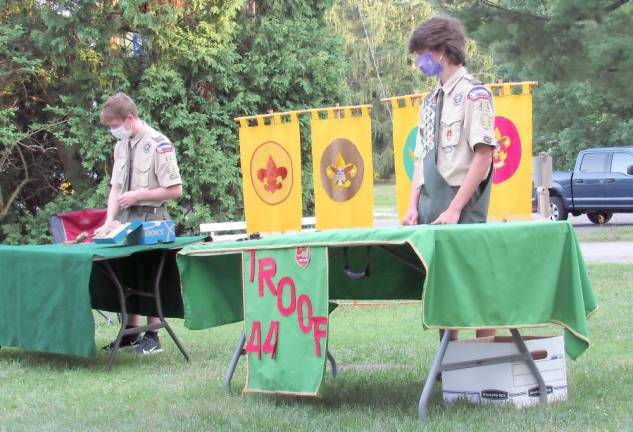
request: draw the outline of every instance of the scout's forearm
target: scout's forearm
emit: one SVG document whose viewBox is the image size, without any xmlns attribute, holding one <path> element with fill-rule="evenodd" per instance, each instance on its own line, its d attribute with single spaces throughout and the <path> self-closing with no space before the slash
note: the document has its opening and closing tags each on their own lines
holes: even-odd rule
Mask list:
<svg viewBox="0 0 633 432">
<path fill-rule="evenodd" d="M 413 178 L 412 181 L 412 188 L 410 196 L 409 209 L 417 209 L 420 195 L 420 188 L 419 186 L 421 174 L 422 157 L 415 163 Z"/>
<path fill-rule="evenodd" d="M 492 147 L 487 145 L 480 144 L 475 147 L 475 153 L 473 161 L 457 193 L 448 208 L 461 212 L 464 207 L 471 198 L 474 192 L 481 182 L 488 169 L 491 167 L 492 153 Z"/>
<path fill-rule="evenodd" d="M 114 220 L 118 212 L 120 207 L 117 200 L 121 193 L 121 185 L 112 185 L 109 194 L 107 208 L 106 224 Z"/>
</svg>

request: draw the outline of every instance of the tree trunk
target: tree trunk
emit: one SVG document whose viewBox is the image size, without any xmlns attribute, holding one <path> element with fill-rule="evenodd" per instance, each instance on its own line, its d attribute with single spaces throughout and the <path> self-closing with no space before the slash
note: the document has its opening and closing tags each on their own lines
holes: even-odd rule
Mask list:
<svg viewBox="0 0 633 432">
<path fill-rule="evenodd" d="M 65 178 L 72 184 L 73 190 L 77 193 L 81 193 L 90 188 L 92 182 L 91 182 L 82 165 L 81 155 L 77 149 L 67 147 L 62 143 L 56 139 L 55 145 L 59 159 L 62 164 Z"/>
</svg>

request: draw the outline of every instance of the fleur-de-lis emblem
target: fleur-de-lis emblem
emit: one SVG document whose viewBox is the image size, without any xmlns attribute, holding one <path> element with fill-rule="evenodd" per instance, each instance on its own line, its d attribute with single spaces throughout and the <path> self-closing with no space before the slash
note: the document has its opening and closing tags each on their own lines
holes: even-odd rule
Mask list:
<svg viewBox="0 0 633 432">
<path fill-rule="evenodd" d="M 283 181 L 287 176 L 287 169 L 284 167 L 278 167 L 272 157 L 273 156 L 269 156 L 266 167 L 258 170 L 257 173 L 258 180 L 264 183 L 264 189 L 272 194 L 283 187 Z"/>
<path fill-rule="evenodd" d="M 502 136 L 498 128 L 495 128 L 495 139 L 498 145 L 493 152 L 493 160 L 494 168 L 497 169 L 502 167 L 505 165 L 508 152 L 508 148 L 511 146 L 512 142 L 510 137 L 506 135 Z"/>
<path fill-rule="evenodd" d="M 357 175 L 357 169 L 355 165 L 351 163 L 347 163 L 339 152 L 336 158 L 335 165 L 329 165 L 326 170 L 327 175 L 332 181 L 332 185 L 340 190 L 351 187 L 351 180 Z"/>
</svg>

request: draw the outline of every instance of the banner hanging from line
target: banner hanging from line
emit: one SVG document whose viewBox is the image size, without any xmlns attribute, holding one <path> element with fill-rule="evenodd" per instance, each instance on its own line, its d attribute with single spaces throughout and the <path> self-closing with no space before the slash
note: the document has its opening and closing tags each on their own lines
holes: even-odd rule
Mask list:
<svg viewBox="0 0 633 432">
<path fill-rule="evenodd" d="M 372 155 L 370 106 L 323 109 L 312 111 L 311 124 L 313 168 L 313 180 L 315 200 L 316 229 L 322 229 L 358 227 L 373 227 L 373 168 Z"/>
<path fill-rule="evenodd" d="M 258 392 L 318 396 L 323 382 L 327 354 L 328 322 L 328 259 L 326 247 L 294 247 L 274 250 L 246 251 L 242 254 L 244 311 L 247 363 L 247 378 L 245 392 Z"/>
<path fill-rule="evenodd" d="M 241 166 L 243 183 L 244 209 L 248 233 L 267 232 L 300 231 L 301 227 L 302 208 L 301 181 L 301 162 L 299 125 L 296 113 L 290 113 L 286 115 L 279 114 L 255 116 L 256 125 L 250 127 L 247 118 L 238 118 L 240 125 L 239 133 Z M 266 124 L 266 118 L 270 118 L 270 123 Z"/>
<path fill-rule="evenodd" d="M 523 220 L 531 218 L 532 130 L 532 97 L 531 93 L 532 81 L 523 83 L 491 84 L 485 86 L 490 90 L 494 88 L 502 88 L 498 91 L 493 91 L 493 99 L 495 114 L 495 135 L 497 142 L 497 148 L 493 155 L 494 170 L 490 204 L 488 216 L 490 220 Z M 393 115 L 393 135 L 398 213 L 401 220 L 408 209 L 415 158 L 413 153 L 419 120 L 419 98 L 425 95 L 411 95 L 386 99 L 391 104 Z M 520 86 L 521 94 L 512 94 L 516 86 Z"/>
<path fill-rule="evenodd" d="M 394 161 L 396 180 L 396 189 L 397 205 L 399 221 L 402 221 L 408 208 L 411 193 L 412 181 L 416 158 L 414 153 L 416 141 L 416 136 L 418 132 L 418 125 L 420 102 L 426 95 L 413 95 L 409 96 L 390 98 L 391 108 L 392 108 Z"/>
<path fill-rule="evenodd" d="M 531 91 L 532 83 L 525 82 L 517 84 L 495 84 L 486 86 L 493 91 L 494 99 L 495 123 L 495 135 L 497 147 L 493 155 L 493 161 L 494 171 L 489 210 L 489 220 L 531 220 L 532 208 L 531 202 L 532 194 L 532 140 L 533 136 L 532 113 L 532 96 Z M 513 94 L 513 90 L 520 90 L 520 94 Z M 495 91 L 500 93 L 494 96 Z"/>
</svg>

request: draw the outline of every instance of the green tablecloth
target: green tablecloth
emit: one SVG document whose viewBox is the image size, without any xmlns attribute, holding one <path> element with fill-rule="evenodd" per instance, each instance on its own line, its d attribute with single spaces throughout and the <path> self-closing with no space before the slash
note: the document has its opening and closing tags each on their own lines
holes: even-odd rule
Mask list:
<svg viewBox="0 0 633 432">
<path fill-rule="evenodd" d="M 14 246 L 0 245 L 0 346 L 19 347 L 28 350 L 85 356 L 96 356 L 92 307 L 106 310 L 119 311 L 118 295 L 113 283 L 102 270 L 97 270 L 95 260 L 109 259 L 119 277 L 128 286 L 143 284 L 143 288 L 152 288 L 157 262 L 161 249 L 177 249 L 186 244 L 201 240 L 203 237 L 182 237 L 171 243 L 143 246 L 100 245 L 92 243 L 72 245 L 36 245 Z M 166 260 L 161 289 L 166 316 L 183 317 L 178 275 L 174 259 L 176 250 L 169 251 L 171 258 Z M 132 306 L 132 312 L 151 313 L 154 309 L 151 298 Z"/>
<path fill-rule="evenodd" d="M 586 318 L 598 308 L 572 226 L 566 222 L 526 223 L 421 226 L 374 229 L 347 229 L 266 237 L 262 239 L 238 242 L 206 243 L 189 246 L 180 251 L 177 258 L 182 284 L 186 326 L 191 329 L 201 329 L 242 320 L 241 251 L 322 245 L 329 247 L 329 299 L 423 299 L 422 321 L 425 328 L 527 327 L 552 323 L 565 327 L 566 352 L 573 358 L 579 357 L 590 344 Z M 370 254 L 370 277 L 358 280 L 349 279 L 343 273 L 343 246 L 352 247 L 351 267 L 356 271 L 364 268 L 366 258 L 365 245 L 385 246 L 424 270 L 421 274 L 379 247 L 372 247 Z"/>
</svg>

